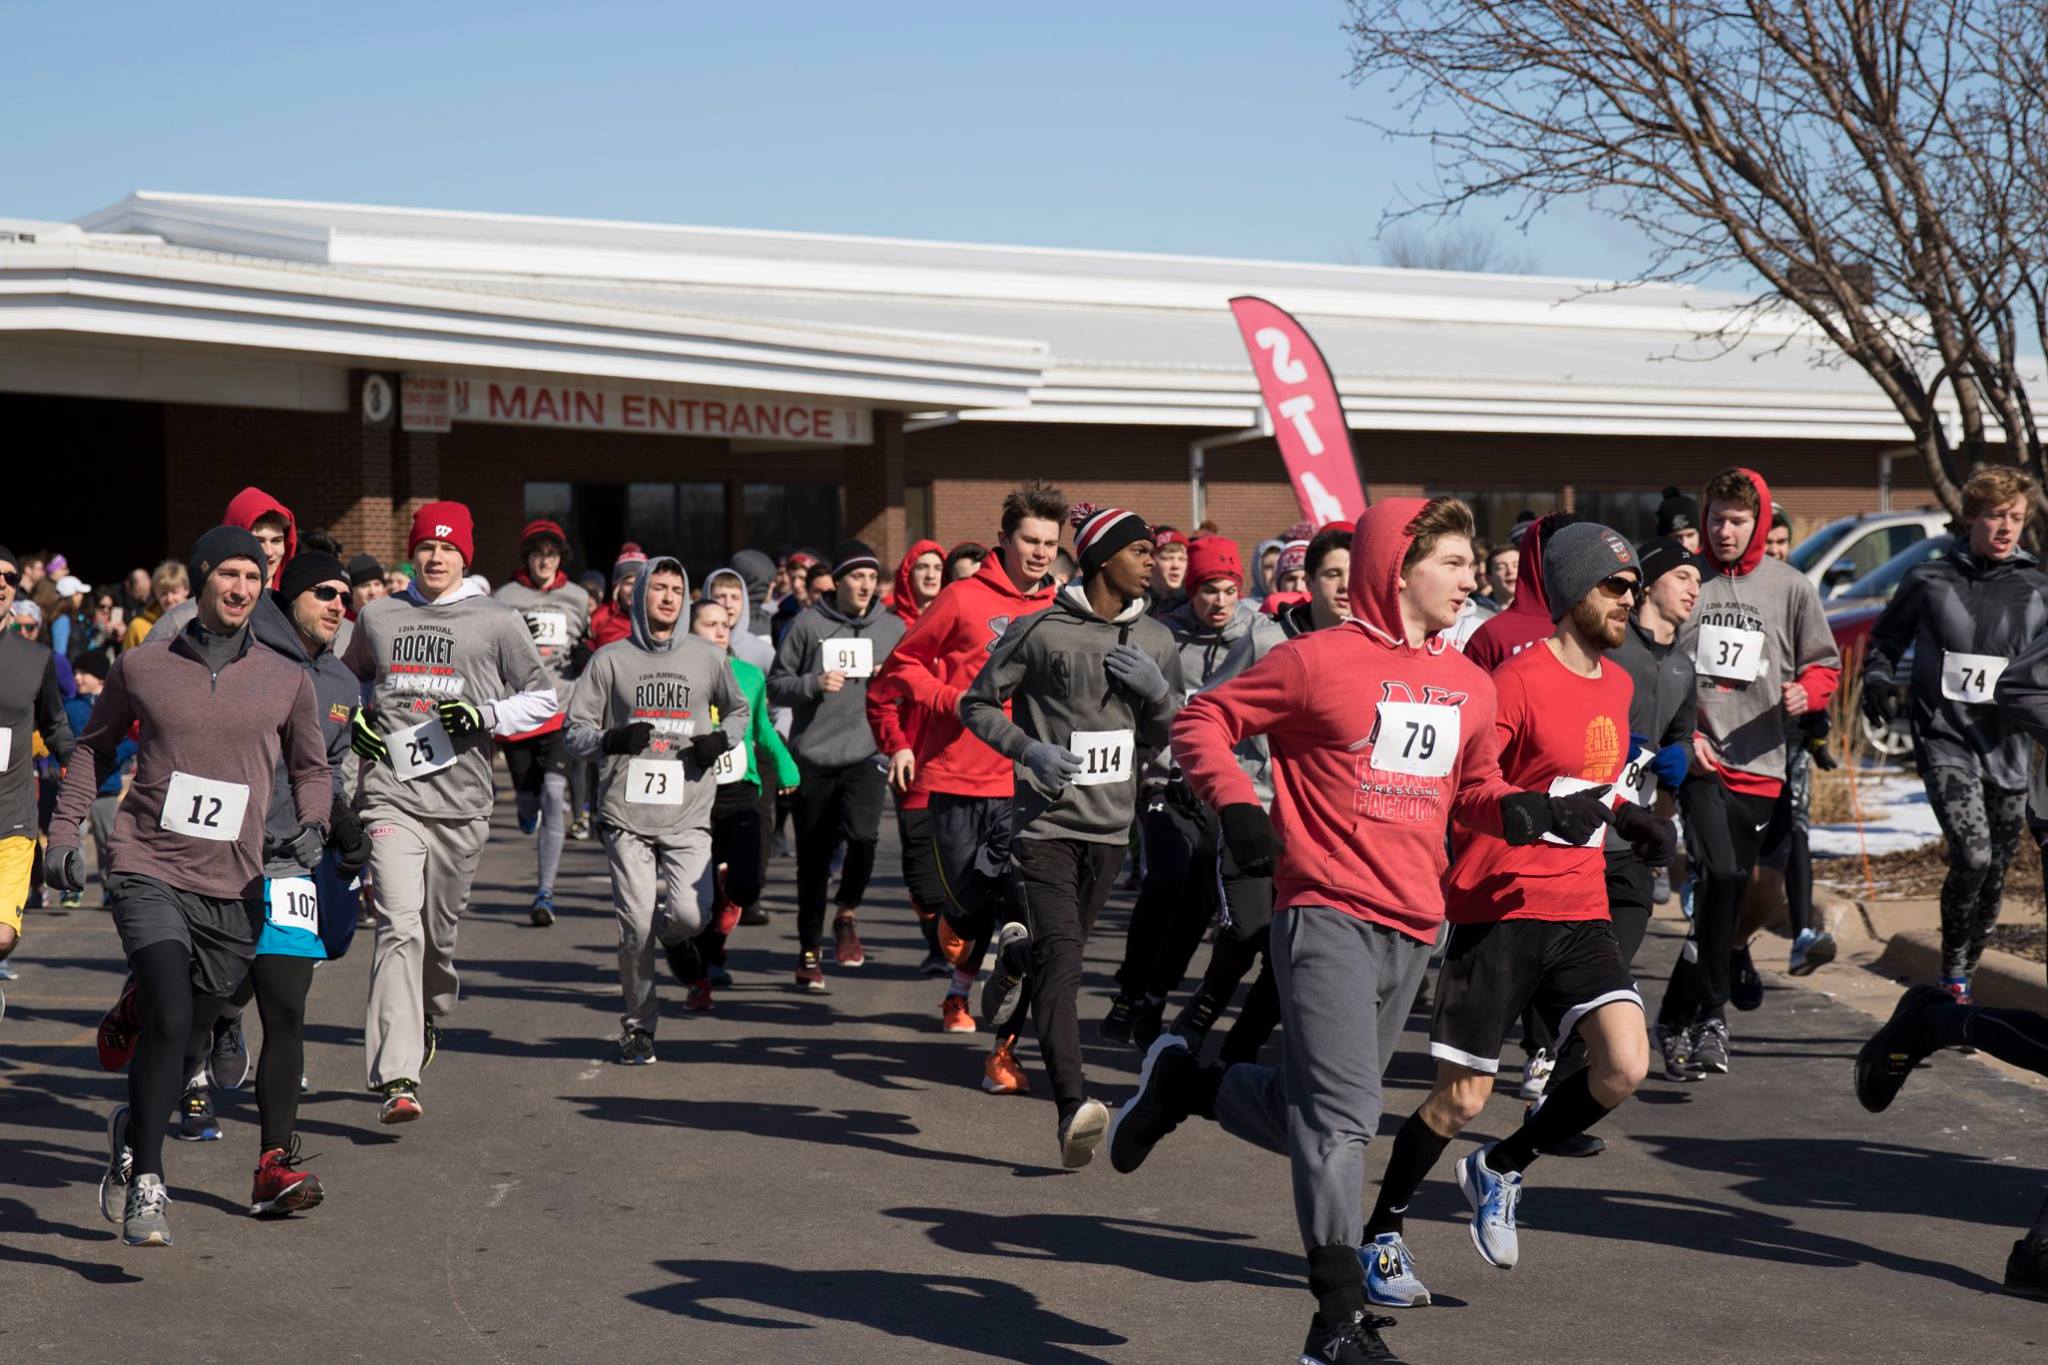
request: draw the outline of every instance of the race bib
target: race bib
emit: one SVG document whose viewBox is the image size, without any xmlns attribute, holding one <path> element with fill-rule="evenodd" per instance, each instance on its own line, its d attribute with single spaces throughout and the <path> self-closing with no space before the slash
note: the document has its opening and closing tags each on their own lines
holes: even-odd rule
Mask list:
<svg viewBox="0 0 2048 1365">
<path fill-rule="evenodd" d="M 1657 775 L 1650 766 L 1655 753 L 1647 748 L 1638 748 L 1631 757 L 1621 776 L 1613 786 L 1618 798 L 1646 807 L 1650 805 L 1658 786 Z"/>
<path fill-rule="evenodd" d="M 1550 796 L 1560 796 L 1591 789 L 1601 784 L 1577 778 L 1559 776 L 1554 779 L 1547 790 Z M 1559 846 L 1573 846 L 1587 848 L 1597 848 L 1603 843 L 1608 827 L 1603 824 L 1578 845 L 1569 845 L 1554 834 L 1546 833 L 1542 836 L 1542 842 Z M 1605 799 L 1610 808 L 1616 803 L 1618 787 L 1610 789 Z"/>
<path fill-rule="evenodd" d="M 211 780 L 175 771 L 169 783 L 159 821 L 160 828 L 187 837 L 220 842 L 233 842 L 239 838 L 249 797 L 249 788 L 243 784 Z"/>
<path fill-rule="evenodd" d="M 1457 707 L 1427 703 L 1383 701 L 1377 704 L 1378 723 L 1369 766 L 1378 771 L 1436 778 L 1450 775 L 1461 741 L 1461 713 Z"/>
<path fill-rule="evenodd" d="M 401 782 L 410 782 L 448 768 L 457 760 L 454 746 L 437 716 L 423 723 L 385 736 L 391 769 Z"/>
<path fill-rule="evenodd" d="M 1942 694 L 1945 699 L 1969 705 L 1986 705 L 1992 703 L 1996 685 L 2009 661 L 1999 656 L 1944 652 L 1941 675 Z"/>
<path fill-rule="evenodd" d="M 1130 729 L 1103 731 L 1074 731 L 1070 740 L 1069 750 L 1082 760 L 1083 770 L 1071 780 L 1074 786 L 1095 786 L 1127 781 L 1133 777 L 1134 735 Z"/>
<path fill-rule="evenodd" d="M 0 727 L 0 771 L 4 771 L 11 764 L 12 727 Z"/>
<path fill-rule="evenodd" d="M 543 648 L 562 648 L 569 645 L 567 616 L 560 611 L 546 610 L 536 610 L 525 613 L 536 646 Z"/>
<path fill-rule="evenodd" d="M 851 678 L 867 678 L 873 673 L 873 642 L 865 636 L 827 638 L 821 645 L 823 670 L 827 672 L 840 672 Z"/>
<path fill-rule="evenodd" d="M 317 891 L 311 878 L 293 877 L 266 880 L 266 920 L 279 928 L 303 930 L 317 935 L 319 931 Z"/>
<path fill-rule="evenodd" d="M 734 746 L 724 751 L 711 769 L 716 785 L 727 785 L 745 780 L 746 770 L 740 747 Z"/>
<path fill-rule="evenodd" d="M 1762 676 L 1765 666 L 1765 638 L 1762 632 L 1712 624 L 1702 626 L 1697 637 L 1695 664 L 1698 673 L 1726 681 L 1748 683 Z"/>
<path fill-rule="evenodd" d="M 626 774 L 628 803 L 633 804 L 676 806 L 682 804 L 685 796 L 686 776 L 683 765 L 675 760 L 652 758 L 634 758 L 629 761 Z"/>
</svg>

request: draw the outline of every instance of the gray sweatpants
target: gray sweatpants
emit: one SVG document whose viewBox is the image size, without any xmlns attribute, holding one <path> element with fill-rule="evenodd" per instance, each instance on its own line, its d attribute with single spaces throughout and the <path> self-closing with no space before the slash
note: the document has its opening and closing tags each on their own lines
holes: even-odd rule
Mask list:
<svg viewBox="0 0 2048 1365">
<path fill-rule="evenodd" d="M 423 1067 L 425 1023 L 452 1013 L 459 994 L 459 982 L 454 961 L 458 927 L 488 833 L 487 819 L 441 820 L 416 817 L 379 804 L 363 810 L 362 817 L 371 846 L 369 869 L 374 886 L 375 934 L 366 1022 L 367 1080 L 372 1090 L 399 1079 L 418 1081 Z"/>
<path fill-rule="evenodd" d="M 1357 1247 L 1362 1236 L 1366 1146 L 1376 1134 L 1383 1107 L 1381 1078 L 1393 1055 L 1433 946 L 1329 908 L 1298 906 L 1275 913 L 1270 952 L 1282 1014 L 1283 1038 L 1280 1067 L 1238 1064 L 1226 1071 L 1215 1104 L 1218 1123 L 1237 1137 L 1290 1157 L 1296 1213 L 1305 1251 L 1327 1246 Z"/>
<path fill-rule="evenodd" d="M 691 940 L 708 925 L 716 883 L 710 830 L 686 830 L 654 840 L 613 828 L 606 835 L 614 906 L 619 935 L 618 958 L 620 983 L 625 1009 L 621 1017 L 622 1029 L 654 1033 L 659 1011 L 655 988 L 658 970 L 656 946 Z M 657 920 L 657 891 L 662 892 L 661 914 Z"/>
</svg>

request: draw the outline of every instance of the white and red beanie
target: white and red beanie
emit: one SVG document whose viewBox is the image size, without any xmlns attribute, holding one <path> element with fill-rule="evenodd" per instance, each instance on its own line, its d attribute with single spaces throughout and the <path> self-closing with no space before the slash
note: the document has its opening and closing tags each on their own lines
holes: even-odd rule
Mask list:
<svg viewBox="0 0 2048 1365">
<path fill-rule="evenodd" d="M 1074 530 L 1075 556 L 1083 576 L 1091 576 L 1105 562 L 1127 546 L 1140 540 L 1149 541 L 1153 538 L 1150 526 L 1134 512 L 1117 507 L 1099 508 L 1084 502 L 1072 506 L 1069 517 Z"/>
</svg>

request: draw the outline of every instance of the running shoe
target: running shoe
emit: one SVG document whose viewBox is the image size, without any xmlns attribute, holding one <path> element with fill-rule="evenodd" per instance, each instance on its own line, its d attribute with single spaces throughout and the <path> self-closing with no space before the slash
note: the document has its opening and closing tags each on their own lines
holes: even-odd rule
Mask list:
<svg viewBox="0 0 2048 1365">
<path fill-rule="evenodd" d="M 1131 1043 L 1141 1049 L 1149 1049 L 1164 1030 L 1163 1016 L 1166 1002 L 1162 999 L 1149 996 L 1137 1001 L 1133 1007 L 1131 1017 Z"/>
<path fill-rule="evenodd" d="M 1692 1058 L 1701 1071 L 1724 1075 L 1729 1073 L 1729 1036 L 1726 1024 L 1723 1020 L 1711 1019 L 1693 1029 L 1690 1039 L 1690 1050 Z"/>
<path fill-rule="evenodd" d="M 1694 918 L 1694 896 L 1696 884 L 1695 879 L 1689 878 L 1680 887 L 1678 893 L 1681 909 L 1684 918 L 1690 923 Z"/>
<path fill-rule="evenodd" d="M 555 924 L 556 916 L 552 892 L 548 891 L 539 891 L 535 894 L 530 910 L 529 916 L 531 924 L 536 927 L 547 927 Z"/>
<path fill-rule="evenodd" d="M 694 939 L 684 939 L 677 942 L 663 944 L 664 955 L 677 982 L 690 989 L 706 975 L 702 954 Z"/>
<path fill-rule="evenodd" d="M 1497 1173 L 1486 1165 L 1486 1157 L 1498 1144 L 1488 1144 L 1458 1160 L 1455 1168 L 1458 1184 L 1473 1212 L 1469 1233 L 1476 1248 L 1488 1263 L 1500 1269 L 1513 1269 L 1518 1259 L 1516 1216 L 1523 1178 L 1519 1172 Z"/>
<path fill-rule="evenodd" d="M 537 831 L 539 819 L 537 811 L 534 815 L 522 814 L 517 814 L 517 825 L 522 835 L 529 836 L 534 835 Z"/>
<path fill-rule="evenodd" d="M 128 1144 L 129 1105 L 117 1104 L 110 1113 L 107 1125 L 108 1159 L 100 1184 L 100 1208 L 104 1219 L 111 1223 L 119 1223 L 133 1173 L 133 1153 Z"/>
<path fill-rule="evenodd" d="M 409 1080 L 397 1080 L 383 1087 L 384 1101 L 380 1109 L 379 1122 L 385 1126 L 409 1122 L 417 1119 L 423 1115 L 423 1106 L 418 1096 L 416 1084 Z"/>
<path fill-rule="evenodd" d="M 212 1109 L 209 1091 L 204 1087 L 189 1087 L 181 1097 L 176 1120 L 168 1135 L 176 1140 L 188 1142 L 215 1141 L 222 1136 Z"/>
<path fill-rule="evenodd" d="M 618 1037 L 616 1061 L 622 1065 L 632 1066 L 651 1065 L 656 1059 L 652 1034 L 639 1029 L 627 1029 Z"/>
<path fill-rule="evenodd" d="M 1027 1077 L 1014 1056 L 1014 1037 L 1002 1039 L 985 1060 L 982 1087 L 985 1092 L 994 1095 L 1027 1095 L 1030 1091 Z"/>
<path fill-rule="evenodd" d="M 131 975 L 127 980 L 115 1004 L 103 1015 L 98 1028 L 97 1045 L 100 1064 L 105 1071 L 119 1072 L 127 1066 L 135 1051 L 139 1026 L 139 982 Z"/>
<path fill-rule="evenodd" d="M 929 951 L 919 964 L 919 974 L 924 977 L 942 977 L 950 975 L 952 967 L 945 955 L 935 948 Z"/>
<path fill-rule="evenodd" d="M 1400 1365 L 1400 1359 L 1380 1336 L 1379 1328 L 1396 1325 L 1393 1317 L 1354 1312 L 1346 1324 L 1333 1328 L 1313 1318 L 1298 1363 L 1302 1365 Z"/>
<path fill-rule="evenodd" d="M 720 989 L 730 989 L 733 985 L 733 978 L 723 963 L 709 963 L 705 970 L 705 979 L 714 987 Z"/>
<path fill-rule="evenodd" d="M 1541 1099 L 1555 1070 L 1556 1060 L 1548 1050 L 1540 1048 L 1526 1060 L 1518 1093 L 1521 1099 L 1532 1101 Z"/>
<path fill-rule="evenodd" d="M 213 1088 L 231 1092 L 239 1089 L 247 1082 L 250 1071 L 250 1058 L 242 1020 L 238 1011 L 234 1016 L 219 1018 L 214 1025 L 208 1063 L 208 1072 Z"/>
<path fill-rule="evenodd" d="M 1023 989 L 1030 944 L 1029 932 L 1023 924 L 1012 921 L 1003 926 L 994 943 L 994 965 L 983 983 L 979 1014 L 981 1024 L 992 1033 L 1002 1033 L 1026 997 Z"/>
<path fill-rule="evenodd" d="M 302 1095 L 310 1093 L 310 1083 L 306 1075 L 303 1071 L 299 1082 L 299 1093 Z"/>
<path fill-rule="evenodd" d="M 1146 1053 L 1135 1091 L 1120 1107 L 1108 1133 L 1111 1165 L 1118 1173 L 1131 1174 L 1142 1165 L 1156 1145 L 1193 1112 L 1192 1094 L 1199 1065 L 1184 1039 L 1173 1033 L 1159 1037 Z"/>
<path fill-rule="evenodd" d="M 941 1026 L 943 1033 L 973 1033 L 978 1031 L 965 996 L 949 993 L 943 999 Z"/>
<path fill-rule="evenodd" d="M 1058 1125 L 1058 1139 L 1063 1166 L 1071 1171 L 1090 1165 L 1096 1147 L 1100 1145 L 1110 1126 L 1110 1114 L 1100 1101 L 1086 1098 L 1077 1109 Z"/>
<path fill-rule="evenodd" d="M 683 1006 L 684 1011 L 692 1013 L 711 1013 L 715 1008 L 713 997 L 713 981 L 708 975 L 696 982 L 691 988 Z"/>
<path fill-rule="evenodd" d="M 758 903 L 742 908 L 738 921 L 741 926 L 757 927 L 769 924 L 771 920 L 767 910 Z"/>
<path fill-rule="evenodd" d="M 1428 1306 L 1431 1301 L 1429 1292 L 1416 1275 L 1413 1258 L 1400 1232 L 1381 1233 L 1359 1249 L 1359 1255 L 1365 1271 L 1365 1293 L 1369 1302 L 1378 1306 L 1408 1308 Z"/>
<path fill-rule="evenodd" d="M 1940 988 L 1950 995 L 1954 1003 L 1967 1006 L 1973 1003 L 1971 984 L 1967 977 L 1957 977 L 1945 976 L 1940 979 Z"/>
<path fill-rule="evenodd" d="M 1730 995 L 1729 1002 L 1738 1010 L 1748 1012 L 1760 1008 L 1764 998 L 1764 985 L 1754 962 L 1750 946 L 1745 943 L 1738 946 L 1732 954 Z"/>
<path fill-rule="evenodd" d="M 865 960 L 864 948 L 857 932 L 855 912 L 843 909 L 835 918 L 833 927 L 835 962 L 843 968 L 857 968 L 863 965 Z"/>
<path fill-rule="evenodd" d="M 136 1177 L 127 1190 L 122 1221 L 124 1244 L 131 1246 L 169 1246 L 173 1245 L 165 1210 L 171 1200 L 160 1175 L 144 1174 Z"/>
<path fill-rule="evenodd" d="M 2031 1234 L 2015 1241 L 2005 1268 L 2004 1287 L 2009 1293 L 2048 1300 L 2048 1238 Z"/>
<path fill-rule="evenodd" d="M 1926 1008 L 1953 1003 L 1951 994 L 1937 986 L 1916 986 L 1904 992 L 1887 1021 L 1861 1046 L 1855 1064 L 1855 1089 L 1859 1103 L 1869 1112 L 1880 1113 L 1888 1108 L 1912 1071 L 1929 1053 L 1913 1043 L 1919 1035 L 1918 1017 Z"/>
<path fill-rule="evenodd" d="M 1191 1052 L 1197 1055 L 1201 1053 L 1207 1038 L 1222 1010 L 1224 1003 L 1205 988 L 1198 988 L 1173 1024 L 1171 1032 L 1186 1041 Z"/>
<path fill-rule="evenodd" d="M 63 893 L 60 898 L 60 907 L 66 909 L 75 909 L 83 907 L 83 891 L 69 891 Z"/>
<path fill-rule="evenodd" d="M 0 959 L 0 981 L 9 981 L 18 979 L 18 972 L 3 959 Z"/>
<path fill-rule="evenodd" d="M 1128 1043 L 1132 1040 L 1132 1015 L 1135 1001 L 1124 995 L 1120 994 L 1113 998 L 1108 1012 L 1099 1026 L 1098 1032 L 1102 1040 L 1107 1042 Z"/>
<path fill-rule="evenodd" d="M 742 921 L 743 908 L 727 901 L 721 905 L 714 924 L 716 932 L 721 936 L 730 936 Z"/>
<path fill-rule="evenodd" d="M 424 1028 L 422 1070 L 431 1065 L 437 1056 L 441 1035 L 439 1028 L 431 1018 L 426 1021 Z"/>
<path fill-rule="evenodd" d="M 282 1217 L 318 1206 L 324 1200 L 324 1190 L 317 1176 L 310 1172 L 297 1169 L 301 1163 L 299 1137 L 294 1133 L 287 1147 L 263 1152 L 255 1172 L 249 1213 L 260 1218 Z"/>
<path fill-rule="evenodd" d="M 827 993 L 827 987 L 822 969 L 820 953 L 816 950 L 802 950 L 794 976 L 795 985 L 815 995 Z"/>
<path fill-rule="evenodd" d="M 586 841 L 590 839 L 592 833 L 590 817 L 586 814 L 579 814 L 573 819 L 569 832 L 569 838 L 578 841 Z"/>
<path fill-rule="evenodd" d="M 1800 931 L 1794 941 L 1789 953 L 1788 972 L 1794 976 L 1805 976 L 1836 959 L 1837 944 L 1829 932 L 1810 929 Z"/>
<path fill-rule="evenodd" d="M 1582 1159 L 1594 1157 L 1605 1151 L 1607 1145 L 1602 1137 L 1583 1132 L 1568 1136 L 1551 1145 L 1540 1149 L 1544 1155 L 1549 1156 Z"/>
<path fill-rule="evenodd" d="M 1686 1030 L 1674 1030 L 1661 1023 L 1654 1026 L 1654 1036 L 1662 1058 L 1664 1078 L 1677 1083 L 1693 1083 L 1702 1079 L 1702 1072 L 1693 1057 L 1689 1035 Z"/>
<path fill-rule="evenodd" d="M 1673 895 L 1669 867 L 1659 867 L 1652 870 L 1652 885 L 1651 892 L 1653 903 L 1660 906 L 1670 903 Z"/>
</svg>

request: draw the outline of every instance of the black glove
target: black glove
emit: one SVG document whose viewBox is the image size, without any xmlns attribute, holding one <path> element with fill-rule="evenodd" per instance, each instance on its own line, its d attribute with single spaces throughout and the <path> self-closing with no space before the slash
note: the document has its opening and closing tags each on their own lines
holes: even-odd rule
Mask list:
<svg viewBox="0 0 2048 1365">
<path fill-rule="evenodd" d="M 580 675 L 587 664 L 593 651 L 588 641 L 579 639 L 570 648 L 568 659 L 568 671 L 573 675 Z"/>
<path fill-rule="evenodd" d="M 692 755 L 700 766 L 709 768 L 732 746 L 730 736 L 722 729 L 714 729 L 704 734 L 693 737 L 688 743 Z"/>
<path fill-rule="evenodd" d="M 605 731 L 602 738 L 602 751 L 609 755 L 631 755 L 645 752 L 652 738 L 654 729 L 652 722 L 634 721 Z"/>
<path fill-rule="evenodd" d="M 1861 710 L 1867 722 L 1874 727 L 1888 726 L 1897 717 L 1899 710 L 1899 699 L 1897 690 L 1888 676 L 1873 673 L 1865 675 L 1861 697 Z"/>
<path fill-rule="evenodd" d="M 389 757 L 388 745 L 372 724 L 372 712 L 366 707 L 358 707 L 354 713 L 351 723 L 351 748 L 356 755 L 374 762 L 386 762 Z"/>
<path fill-rule="evenodd" d="M 1610 783 L 1559 797 L 1540 792 L 1524 792 L 1502 799 L 1501 806 L 1503 837 L 1508 844 L 1519 846 L 1538 842 L 1547 833 L 1570 845 L 1584 845 L 1596 831 L 1610 824 L 1610 812 L 1604 800 L 1610 789 Z"/>
<path fill-rule="evenodd" d="M 83 892 L 86 882 L 86 872 L 82 849 L 77 845 L 60 848 L 51 845 L 45 852 L 45 881 L 47 886 L 65 893 Z"/>
<path fill-rule="evenodd" d="M 1257 803 L 1239 803 L 1224 807 L 1220 814 L 1221 833 L 1226 846 L 1240 873 L 1249 876 L 1271 876 L 1276 866 L 1281 847 L 1267 811 Z"/>
<path fill-rule="evenodd" d="M 477 706 L 461 698 L 447 698 L 436 704 L 436 711 L 444 729 L 451 738 L 481 731 L 486 728 L 483 714 Z"/>
<path fill-rule="evenodd" d="M 1631 802 L 1625 802 L 1614 811 L 1613 827 L 1620 836 L 1630 842 L 1637 857 L 1649 867 L 1666 867 L 1674 860 L 1677 848 L 1676 832 L 1671 823 L 1644 807 Z"/>
<path fill-rule="evenodd" d="M 302 822 L 294 834 L 286 838 L 266 843 L 265 860 L 276 859 L 291 861 L 306 869 L 312 869 L 317 863 L 327 841 L 318 822 Z"/>
<path fill-rule="evenodd" d="M 363 825 L 353 810 L 341 798 L 337 798 L 330 813 L 330 842 L 337 852 L 340 870 L 346 875 L 358 874 L 369 860 L 370 843 Z"/>
</svg>

